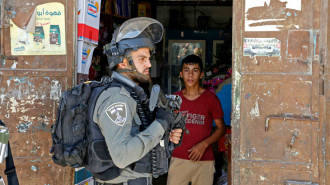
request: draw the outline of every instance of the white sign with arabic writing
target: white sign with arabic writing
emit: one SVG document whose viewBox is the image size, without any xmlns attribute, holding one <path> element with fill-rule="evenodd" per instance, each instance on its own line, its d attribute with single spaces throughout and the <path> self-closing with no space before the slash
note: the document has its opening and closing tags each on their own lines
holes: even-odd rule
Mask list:
<svg viewBox="0 0 330 185">
<path fill-rule="evenodd" d="M 258 56 L 267 56 L 271 57 L 271 56 L 275 57 L 279 57 L 281 54 L 281 41 L 275 38 L 244 38 L 243 47 L 243 56 L 251 56 L 249 57 Z"/>
</svg>

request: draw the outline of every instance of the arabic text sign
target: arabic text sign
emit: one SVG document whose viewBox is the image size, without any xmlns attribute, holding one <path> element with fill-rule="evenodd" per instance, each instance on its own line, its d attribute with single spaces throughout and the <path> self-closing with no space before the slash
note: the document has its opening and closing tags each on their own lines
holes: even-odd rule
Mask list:
<svg viewBox="0 0 330 185">
<path fill-rule="evenodd" d="M 280 56 L 281 54 L 281 41 L 275 38 L 244 38 L 243 47 L 243 56 L 248 56 L 252 57 L 255 56 Z"/>
<path fill-rule="evenodd" d="M 40 5 L 36 7 L 35 16 L 35 20 L 29 20 L 31 21 L 35 21 L 35 33 L 27 32 L 27 31 L 18 27 L 11 21 L 12 27 L 10 28 L 11 44 L 11 51 L 12 55 L 66 55 L 66 42 L 65 34 L 66 36 L 65 25 L 65 9 L 63 4 L 54 2 L 56 3 L 48 3 Z"/>
</svg>

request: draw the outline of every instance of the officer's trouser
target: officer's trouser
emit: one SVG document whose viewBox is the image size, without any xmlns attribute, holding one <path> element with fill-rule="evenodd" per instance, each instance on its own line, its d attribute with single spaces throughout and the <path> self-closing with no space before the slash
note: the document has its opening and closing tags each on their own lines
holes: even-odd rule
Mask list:
<svg viewBox="0 0 330 185">
<path fill-rule="evenodd" d="M 117 184 L 105 183 L 100 183 L 95 181 L 95 185 L 152 185 L 152 178 L 143 177 L 145 178 L 140 178 L 132 180 L 130 180 L 127 182 Z"/>
</svg>

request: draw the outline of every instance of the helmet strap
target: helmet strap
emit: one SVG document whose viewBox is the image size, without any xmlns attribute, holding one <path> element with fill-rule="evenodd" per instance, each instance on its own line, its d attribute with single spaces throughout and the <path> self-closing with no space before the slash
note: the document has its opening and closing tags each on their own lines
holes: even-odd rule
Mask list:
<svg viewBox="0 0 330 185">
<path fill-rule="evenodd" d="M 116 69 L 116 72 L 120 73 L 133 72 L 134 72 L 134 70 L 128 69 Z"/>
<path fill-rule="evenodd" d="M 134 68 L 133 69 L 137 70 L 136 69 L 136 68 L 134 64 L 132 59 L 130 59 L 128 60 L 129 64 L 130 65 Z"/>
<path fill-rule="evenodd" d="M 131 69 L 116 69 L 116 72 L 120 73 L 131 72 L 137 72 L 137 70 L 134 64 L 132 59 L 131 59 L 129 60 L 128 61 L 129 65 L 133 68 Z"/>
<path fill-rule="evenodd" d="M 144 81 L 149 81 L 148 77 L 147 79 L 145 75 L 137 71 L 137 70 L 132 60 L 128 60 L 130 61 L 128 62 L 132 69 L 117 69 L 115 70 L 119 73 L 129 73 L 135 76 L 134 78 L 139 79 L 144 79 Z M 139 81 L 133 80 L 134 81 L 138 82 Z"/>
</svg>

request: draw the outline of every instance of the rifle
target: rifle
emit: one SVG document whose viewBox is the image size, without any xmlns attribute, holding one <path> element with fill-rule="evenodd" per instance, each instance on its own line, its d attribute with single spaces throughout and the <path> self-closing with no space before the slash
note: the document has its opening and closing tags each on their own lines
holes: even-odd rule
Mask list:
<svg viewBox="0 0 330 185">
<path fill-rule="evenodd" d="M 162 108 L 172 113 L 174 117 L 174 123 L 170 124 L 169 130 L 165 132 L 163 140 L 153 149 L 151 153 L 152 159 L 152 173 L 154 178 L 156 178 L 160 175 L 167 173 L 169 165 L 168 164 L 168 160 L 171 156 L 174 149 L 175 148 L 181 145 L 183 137 L 183 132 L 182 134 L 179 143 L 175 144 L 169 141 L 170 132 L 174 129 L 180 128 L 188 134 L 190 132 L 186 129 L 184 117 L 182 115 L 179 110 L 181 105 L 182 101 L 181 97 L 176 95 L 165 95 L 157 84 L 152 87 L 149 102 L 149 109 L 152 113 L 156 108 Z"/>
<path fill-rule="evenodd" d="M 154 111 L 156 107 L 165 109 L 167 111 L 171 111 L 175 119 L 174 123 L 170 125 L 170 131 L 174 129 L 180 128 L 188 134 L 190 132 L 186 129 L 185 124 L 185 120 L 180 111 L 179 111 L 182 101 L 181 97 L 177 95 L 165 95 L 161 89 L 159 85 L 155 84 L 152 88 L 150 96 L 149 105 L 149 109 L 152 113 Z M 175 148 L 181 145 L 183 137 L 183 132 L 180 139 L 180 141 L 177 145 L 171 142 L 169 144 L 169 136 L 170 132 L 166 133 L 165 134 L 164 140 L 164 144 L 168 146 L 166 150 L 167 151 L 167 155 L 170 156 L 174 149 Z"/>
</svg>

